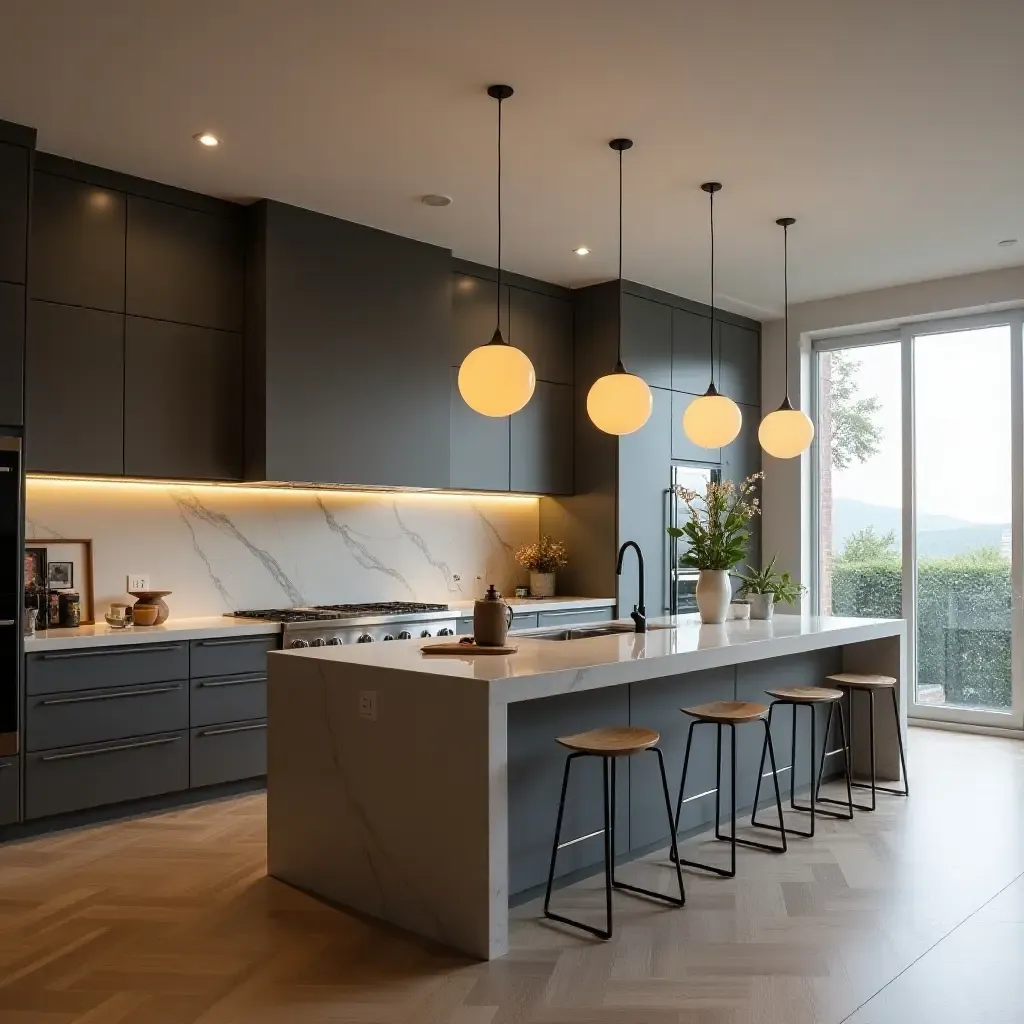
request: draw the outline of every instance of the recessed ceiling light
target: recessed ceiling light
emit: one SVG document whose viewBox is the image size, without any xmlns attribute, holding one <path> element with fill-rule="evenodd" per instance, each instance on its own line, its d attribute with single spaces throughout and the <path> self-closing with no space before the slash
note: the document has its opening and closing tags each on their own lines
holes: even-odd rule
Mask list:
<svg viewBox="0 0 1024 1024">
<path fill-rule="evenodd" d="M 591 253 L 591 249 L 586 246 L 578 246 L 573 251 L 576 255 L 581 257 L 589 255 Z"/>
<path fill-rule="evenodd" d="M 421 197 L 421 202 L 425 205 L 432 207 L 446 207 L 451 205 L 452 201 L 451 197 L 440 194 L 427 194 Z"/>
<path fill-rule="evenodd" d="M 218 146 L 220 142 L 219 138 L 215 135 L 209 132 L 202 132 L 193 136 L 194 139 L 203 146 L 211 148 Z"/>
<path fill-rule="evenodd" d="M 1016 245 L 1018 240 L 1015 238 L 1008 238 L 999 241 L 998 244 L 1001 247 L 1010 247 Z"/>
</svg>

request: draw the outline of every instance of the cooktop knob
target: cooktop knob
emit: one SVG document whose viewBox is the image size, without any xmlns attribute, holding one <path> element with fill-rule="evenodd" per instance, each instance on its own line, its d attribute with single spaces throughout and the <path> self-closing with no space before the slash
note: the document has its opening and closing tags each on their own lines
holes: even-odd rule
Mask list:
<svg viewBox="0 0 1024 1024">
<path fill-rule="evenodd" d="M 344 641 L 339 637 L 335 636 L 327 639 L 327 644 L 330 646 L 338 646 L 343 645 Z"/>
<path fill-rule="evenodd" d="M 317 637 L 312 640 L 311 646 L 316 648 L 323 647 L 327 645 L 327 641 L 322 637 Z"/>
<path fill-rule="evenodd" d="M 444 627 L 439 629 L 437 635 L 440 636 L 450 636 L 454 635 L 454 631 L 451 628 Z"/>
<path fill-rule="evenodd" d="M 374 639 L 371 635 L 367 633 L 362 633 L 358 638 L 357 643 L 369 643 L 374 641 Z"/>
<path fill-rule="evenodd" d="M 432 637 L 433 633 L 429 630 L 425 629 L 421 631 L 420 636 L 422 638 L 427 638 Z"/>
<path fill-rule="evenodd" d="M 412 638 L 411 632 L 407 630 L 402 630 L 398 635 L 398 640 L 406 640 Z"/>
<path fill-rule="evenodd" d="M 390 634 L 386 634 L 382 637 L 382 641 L 392 641 L 394 640 L 394 636 Z"/>
<path fill-rule="evenodd" d="M 307 648 L 310 646 L 308 641 L 301 639 L 296 639 L 292 641 L 290 647 L 296 649 L 303 648 Z"/>
</svg>

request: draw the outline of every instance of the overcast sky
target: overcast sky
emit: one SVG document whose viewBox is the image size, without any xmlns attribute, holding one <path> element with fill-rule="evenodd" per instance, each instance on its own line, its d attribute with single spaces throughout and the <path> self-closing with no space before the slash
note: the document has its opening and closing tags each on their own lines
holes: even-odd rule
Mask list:
<svg viewBox="0 0 1024 1024">
<path fill-rule="evenodd" d="M 917 512 L 951 516 L 980 523 L 1007 523 L 1011 520 L 1010 328 L 1005 327 L 922 337 L 916 342 Z M 883 435 L 880 452 L 866 463 L 834 471 L 833 488 L 836 495 L 896 508 L 902 505 L 900 344 L 895 343 L 852 351 L 853 357 L 861 363 L 857 381 L 863 395 L 877 395 L 881 407 L 877 419 Z"/>
</svg>

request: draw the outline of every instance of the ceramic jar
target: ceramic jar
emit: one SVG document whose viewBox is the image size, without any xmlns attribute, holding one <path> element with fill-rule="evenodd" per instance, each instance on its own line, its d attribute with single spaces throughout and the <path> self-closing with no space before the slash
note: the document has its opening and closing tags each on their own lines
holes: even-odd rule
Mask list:
<svg viewBox="0 0 1024 1024">
<path fill-rule="evenodd" d="M 732 599 L 732 588 L 728 570 L 702 569 L 699 574 L 695 595 L 702 623 L 719 624 L 726 620 L 730 603 Z"/>
<path fill-rule="evenodd" d="M 545 573 L 530 572 L 530 596 L 536 598 L 549 598 L 555 596 L 555 572 Z"/>
</svg>

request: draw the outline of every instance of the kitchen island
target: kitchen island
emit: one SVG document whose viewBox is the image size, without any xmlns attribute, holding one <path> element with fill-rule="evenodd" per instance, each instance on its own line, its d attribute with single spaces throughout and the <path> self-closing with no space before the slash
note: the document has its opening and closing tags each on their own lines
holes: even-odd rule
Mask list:
<svg viewBox="0 0 1024 1024">
<path fill-rule="evenodd" d="M 270 875 L 331 902 L 368 914 L 481 958 L 496 958 L 508 951 L 508 901 L 531 896 L 545 880 L 565 752 L 554 737 L 603 725 L 634 724 L 659 730 L 673 789 L 678 785 L 687 723 L 679 707 L 724 698 L 767 702 L 766 686 L 820 684 L 832 671 L 873 672 L 897 676 L 902 730 L 906 725 L 904 621 L 780 615 L 770 622 L 735 621 L 709 627 L 690 616 L 653 620 L 646 635 L 623 632 L 580 639 L 512 637 L 518 653 L 506 656 L 424 656 L 419 649 L 435 640 L 276 652 L 269 654 L 268 867 Z M 667 844 L 667 831 L 654 757 L 636 757 L 618 775 L 617 855 L 637 857 Z M 715 765 L 712 730 L 696 730 L 687 794 L 703 794 L 686 804 L 682 831 L 701 832 L 713 818 Z M 562 834 L 581 837 L 601 828 L 600 763 L 586 758 L 572 774 Z M 752 805 L 761 736 L 738 731 L 738 805 Z M 879 778 L 898 778 L 900 762 L 891 711 L 880 701 L 876 718 Z M 570 846 L 559 854 L 559 876 L 576 877 L 599 865 L 603 845 L 599 838 Z M 789 767 L 790 715 L 777 715 L 772 729 L 781 768 Z M 865 768 L 866 714 L 857 703 L 854 766 Z M 806 721 L 798 724 L 797 785 L 808 782 Z M 842 768 L 835 737 L 827 738 L 826 774 Z"/>
</svg>

